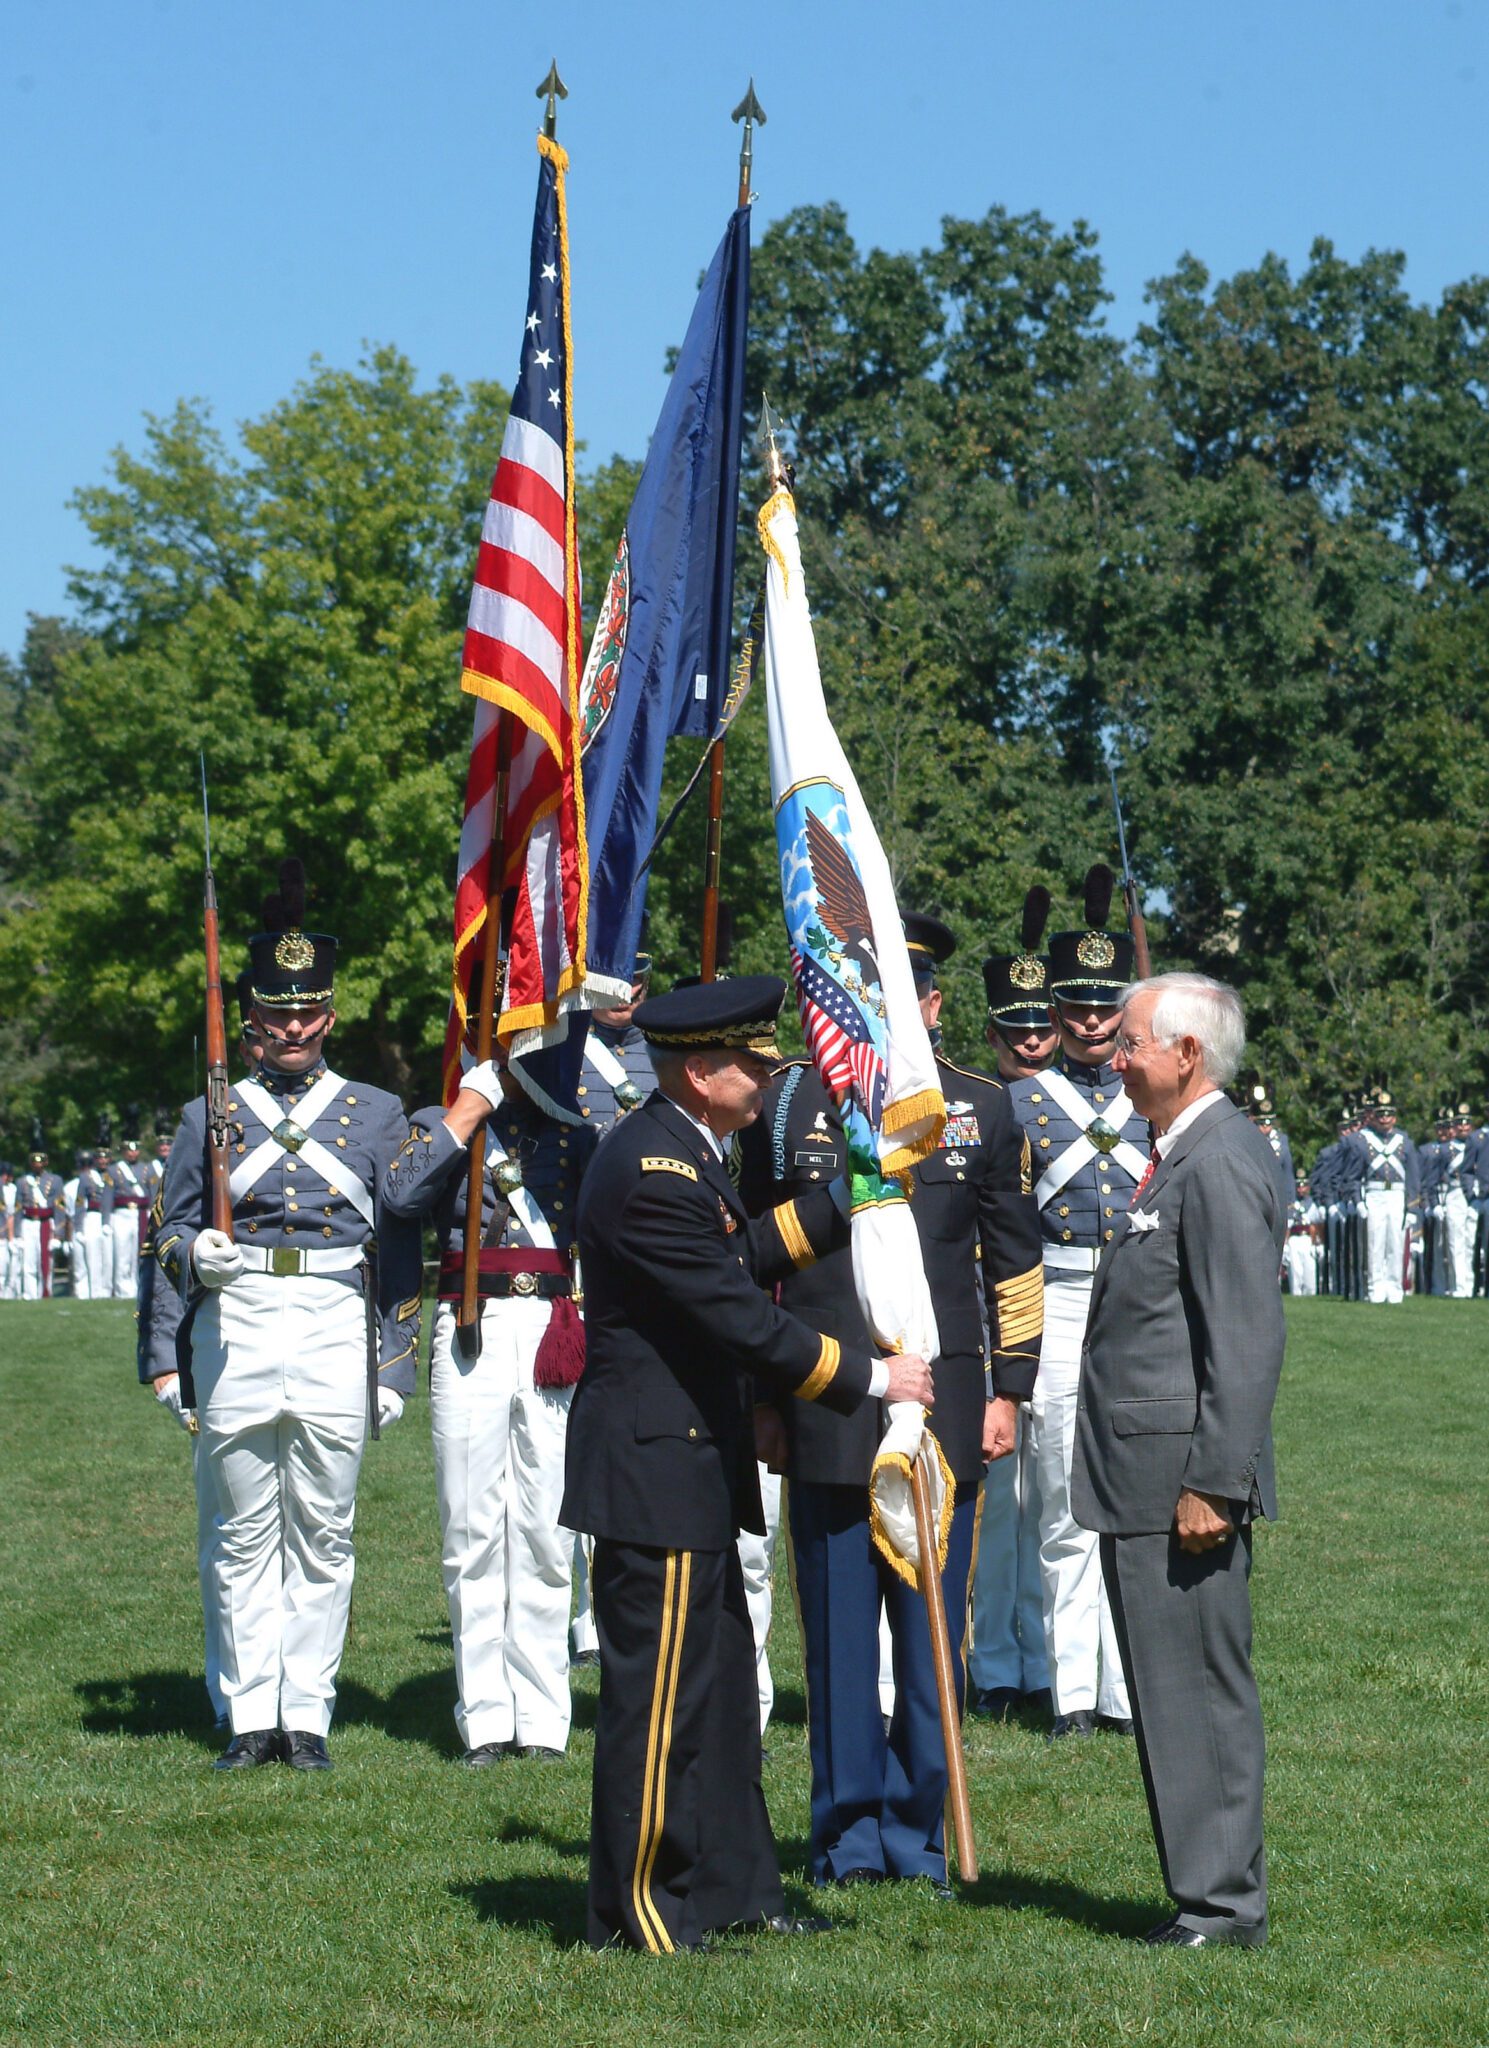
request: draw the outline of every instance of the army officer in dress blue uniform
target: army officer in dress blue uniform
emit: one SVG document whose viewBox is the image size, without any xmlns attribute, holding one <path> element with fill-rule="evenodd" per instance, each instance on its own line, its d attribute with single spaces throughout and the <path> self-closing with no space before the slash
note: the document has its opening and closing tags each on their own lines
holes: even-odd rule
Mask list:
<svg viewBox="0 0 1489 2048">
<path fill-rule="evenodd" d="M 931 1371 L 919 1358 L 880 1359 L 806 1326 L 762 1290 L 847 1238 L 846 1189 L 822 1185 L 752 1224 L 723 1163 L 729 1138 L 758 1118 L 784 987 L 775 977 L 755 976 L 669 991 L 637 1012 L 657 1069 L 658 1090 L 604 1140 L 587 1175 L 579 1210 L 579 1243 L 586 1294 L 586 1363 L 570 1413 L 563 1523 L 595 1536 L 594 1591 L 602 1660 L 591 1834 L 588 1935 L 593 1946 L 622 1943 L 656 1954 L 700 1948 L 710 1930 L 744 1922 L 791 1931 L 814 1925 L 784 1915 L 778 1863 L 761 1787 L 754 1648 L 735 1539 L 741 1527 L 761 1529 L 753 1410 L 757 1389 L 850 1412 L 874 1394 L 931 1403 Z"/>
<path fill-rule="evenodd" d="M 884 1566 L 870 1536 L 869 1477 L 883 1425 L 873 1405 L 845 1417 L 788 1407 L 790 1523 L 802 1624 L 812 1770 L 811 1872 L 820 1885 L 924 1877 L 944 1891 L 945 1757 L 924 1601 Z M 912 1202 L 940 1334 L 934 1430 L 958 1486 L 942 1583 L 958 1678 L 978 1489 L 986 1461 L 1014 1450 L 1018 1409 L 1033 1387 L 1039 1344 L 1042 1290 L 1037 1219 L 1027 1186 L 1027 1154 L 1002 1086 L 938 1054 L 937 1067 L 948 1115 L 940 1149 L 915 1167 Z M 767 1215 L 834 1177 L 846 1162 L 837 1112 L 814 1067 L 793 1063 L 772 1086 L 765 1114 L 741 1141 L 741 1190 L 752 1210 Z M 848 1347 L 867 1345 L 847 1250 L 784 1279 L 782 1303 Z M 934 971 L 956 942 L 939 920 L 909 915 L 904 925 L 924 1018 L 937 1041 L 940 998 Z M 880 1603 L 888 1605 L 896 1700 L 886 1734 L 878 1691 Z M 990 1362 L 983 1343 L 984 1302 L 993 1343 Z"/>
<path fill-rule="evenodd" d="M 1129 935 L 1105 930 L 1114 882 L 1110 869 L 1098 865 L 1087 875 L 1084 928 L 1056 933 L 1050 941 L 1052 1017 L 1060 1036 L 1060 1053 L 1050 1069 L 1011 1086 L 1012 1108 L 1030 1143 L 1043 1243 L 1045 1314 L 1039 1372 L 1028 1416 L 1041 1505 L 1041 1566 L 1046 1642 L 1055 1715 L 1051 1738 L 1090 1735 L 1098 1719 L 1122 1730 L 1131 1730 L 1126 1684 L 1100 1570 L 1097 1538 L 1076 1524 L 1069 1505 L 1081 1349 L 1095 1268 L 1146 1167 L 1149 1148 L 1145 1121 L 1131 1108 L 1112 1060 L 1119 1019 L 1117 1000 L 1132 971 L 1133 945 Z"/>
<path fill-rule="evenodd" d="M 577 1196 L 598 1138 L 575 1104 L 585 1032 L 580 1018 L 565 1041 L 522 1060 L 471 1067 L 451 1107 L 419 1110 L 387 1177 L 386 1203 L 393 1215 L 435 1218 L 441 1253 L 440 1297 L 431 1347 L 430 1386 L 443 1576 L 451 1620 L 458 1689 L 456 1720 L 469 1766 L 487 1766 L 514 1749 L 532 1757 L 556 1757 L 566 1748 L 571 1720 L 568 1633 L 573 1535 L 559 1523 L 569 1409 L 584 1358 L 574 1264 Z M 482 1193 L 479 1342 L 457 1334 L 455 1315 L 463 1284 L 469 1141 L 486 1124 Z"/>
<path fill-rule="evenodd" d="M 380 1189 L 408 1127 L 396 1097 L 333 1072 L 324 1049 L 335 1020 L 331 986 L 336 940 L 298 926 L 303 878 L 285 876 L 284 924 L 252 939 L 253 1023 L 265 1041 L 259 1078 L 233 1083 L 228 1102 L 234 1236 L 212 1229 L 203 1097 L 186 1107 L 166 1176 L 157 1257 L 187 1306 L 181 1349 L 193 1383 L 181 1396 L 197 1414 L 214 1496 L 223 1607 L 222 1682 L 234 1735 L 218 1767 L 239 1768 L 286 1758 L 299 1769 L 329 1769 L 326 1744 L 351 1598 L 355 1488 L 371 1414 L 373 1431 L 396 1419 L 413 1387 L 422 1280 L 417 1231 L 386 1215 Z"/>
</svg>

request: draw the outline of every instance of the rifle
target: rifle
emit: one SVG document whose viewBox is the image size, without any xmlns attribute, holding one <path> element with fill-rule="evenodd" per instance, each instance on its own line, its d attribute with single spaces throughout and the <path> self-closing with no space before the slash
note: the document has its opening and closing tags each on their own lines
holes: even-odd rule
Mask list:
<svg viewBox="0 0 1489 2048">
<path fill-rule="evenodd" d="M 1139 908 L 1135 882 L 1130 866 L 1125 835 L 1125 830 L 1114 766 L 1109 771 L 1119 845 L 1122 873 L 1122 887 L 1130 933 L 1134 943 L 1134 962 L 1137 979 L 1146 980 L 1152 971 L 1145 923 Z"/>
<path fill-rule="evenodd" d="M 204 921 L 206 984 L 205 1036 L 207 1071 L 206 1102 L 206 1135 L 211 1184 L 211 1226 L 231 1239 L 233 1234 L 228 1141 L 228 1076 L 223 995 L 221 979 L 218 910 L 212 866 L 205 757 L 200 756 L 205 838 Z"/>
</svg>

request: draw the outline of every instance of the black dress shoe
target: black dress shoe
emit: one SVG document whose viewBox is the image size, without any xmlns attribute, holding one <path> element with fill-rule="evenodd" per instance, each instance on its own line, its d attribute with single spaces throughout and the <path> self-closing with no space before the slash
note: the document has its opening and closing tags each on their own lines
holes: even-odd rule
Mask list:
<svg viewBox="0 0 1489 2048">
<path fill-rule="evenodd" d="M 469 1749 L 459 1758 L 460 1766 L 467 1768 L 481 1768 L 493 1765 L 514 1752 L 514 1743 L 507 1742 L 488 1742 Z"/>
<path fill-rule="evenodd" d="M 1146 1946 L 1172 1946 L 1190 1949 L 1228 1945 L 1256 1948 L 1266 1945 L 1266 1925 L 1254 1926 L 1235 1924 L 1206 1933 L 1186 1925 L 1176 1915 L 1151 1930 L 1142 1939 Z"/>
<path fill-rule="evenodd" d="M 1036 1721 L 1047 1721 L 1053 1716 L 1053 1698 L 1049 1688 L 1045 1687 L 1020 1694 L 1018 1709 L 1021 1718 Z"/>
<path fill-rule="evenodd" d="M 1095 1720 L 1093 1714 L 1086 1710 L 1078 1710 L 1072 1713 L 1057 1716 L 1049 1732 L 1047 1739 L 1052 1742 L 1068 1737 L 1091 1737 L 1095 1731 Z"/>
<path fill-rule="evenodd" d="M 571 1668 L 582 1669 L 598 1668 L 600 1664 L 600 1655 L 597 1649 L 592 1649 L 572 1655 L 570 1660 Z"/>
<path fill-rule="evenodd" d="M 214 1761 L 213 1769 L 230 1770 L 255 1767 L 279 1761 L 284 1753 L 282 1738 L 278 1729 L 245 1732 L 234 1736 L 225 1751 Z"/>
<path fill-rule="evenodd" d="M 287 1759 L 292 1768 L 304 1771 L 328 1771 L 334 1768 L 323 1737 L 317 1734 L 302 1731 L 286 1730 L 285 1735 L 288 1751 Z"/>
<path fill-rule="evenodd" d="M 811 1914 L 802 1915 L 783 1911 L 778 1913 L 764 1916 L 754 1925 L 759 1931 L 777 1935 L 815 1935 L 835 1931 L 835 1923 L 826 1916 Z"/>
<path fill-rule="evenodd" d="M 520 1745 L 520 1754 L 524 1759 L 547 1761 L 561 1761 L 564 1754 L 562 1750 L 549 1746 L 533 1744 Z"/>
<path fill-rule="evenodd" d="M 876 1885 L 885 1882 L 885 1872 L 877 1868 L 869 1866 L 855 1866 L 845 1871 L 836 1877 L 822 1881 L 844 1888 L 867 1885 Z"/>
<path fill-rule="evenodd" d="M 1122 1736 L 1130 1737 L 1134 1735 L 1134 1722 L 1129 1718 L 1104 1715 L 1096 1715 L 1096 1726 L 1100 1730 Z"/>
<path fill-rule="evenodd" d="M 1005 1723 L 1018 1713 L 1021 1697 L 1015 1687 L 994 1687 L 980 1690 L 973 1701 L 972 1711 L 975 1716 Z"/>
</svg>

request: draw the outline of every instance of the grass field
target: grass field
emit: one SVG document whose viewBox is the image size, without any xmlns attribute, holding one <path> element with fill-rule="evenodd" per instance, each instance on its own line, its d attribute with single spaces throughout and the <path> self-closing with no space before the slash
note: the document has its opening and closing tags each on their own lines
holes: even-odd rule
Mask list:
<svg viewBox="0 0 1489 2048">
<path fill-rule="evenodd" d="M 1268 1817 L 1273 1939 L 1267 1951 L 1150 1952 L 1128 1940 L 1166 1912 L 1131 1743 L 1112 1737 L 1050 1747 L 1034 1732 L 971 1723 L 967 1740 L 984 1877 L 950 1907 L 903 1885 L 844 1896 L 832 1937 L 739 1943 L 698 1961 L 591 1955 L 581 1945 L 595 1676 L 580 1674 L 571 1754 L 561 1766 L 515 1761 L 474 1776 L 455 1768 L 452 1659 L 438 1571 L 427 1401 L 368 1453 L 359 1504 L 359 1574 L 329 1778 L 273 1770 L 221 1777 L 201 1684 L 188 1444 L 133 1383 L 131 1311 L 118 1304 L 0 1304 L 3 1704 L 0 1708 L 0 2041 L 36 2043 L 427 2044 L 854 2043 L 878 2040 L 1073 2048 L 1121 2043 L 1489 2044 L 1485 1929 L 1489 1922 L 1489 1668 L 1484 1473 L 1489 1434 L 1489 1312 L 1482 1303 L 1413 1301 L 1394 1311 L 1311 1300 L 1289 1304 L 1291 1341 L 1277 1423 L 1284 1520 L 1259 1535 L 1253 1588 L 1269 1752 Z M 788 1602 L 773 1644 L 780 1699 L 765 1779 L 792 1897 L 802 1903 L 808 1780 L 799 1659 Z"/>
</svg>

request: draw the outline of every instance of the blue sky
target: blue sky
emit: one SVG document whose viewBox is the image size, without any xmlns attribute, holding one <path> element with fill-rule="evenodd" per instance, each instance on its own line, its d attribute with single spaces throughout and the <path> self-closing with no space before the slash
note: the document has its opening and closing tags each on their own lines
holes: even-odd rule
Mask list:
<svg viewBox="0 0 1489 2048">
<path fill-rule="evenodd" d="M 209 399 L 223 427 L 265 411 L 320 356 L 347 364 L 367 340 L 397 342 L 425 374 L 514 376 L 535 176 L 536 85 L 555 53 L 571 91 L 558 131 L 571 155 L 576 427 L 594 456 L 641 452 L 661 400 L 663 351 L 681 336 L 696 283 L 733 201 L 737 132 L 727 118 L 752 72 L 769 119 L 756 150 L 757 230 L 795 205 L 839 199 L 861 244 L 913 249 L 935 240 L 943 213 L 977 216 L 995 202 L 1099 230 L 1119 333 L 1141 319 L 1143 285 L 1190 249 L 1223 276 L 1275 249 L 1297 264 L 1320 233 L 1353 258 L 1370 246 L 1404 248 L 1418 297 L 1488 266 L 1489 0 L 945 0 L 605 6 L 572 0 L 524 10 L 455 0 L 243 0 L 10 0 L 0 59 L 0 225 L 5 253 L 5 309 L 0 315 L 0 649 L 18 648 L 27 611 L 64 608 L 63 566 L 86 552 L 69 492 L 102 476 L 111 447 L 140 444 L 142 416 L 189 394 Z"/>
</svg>

